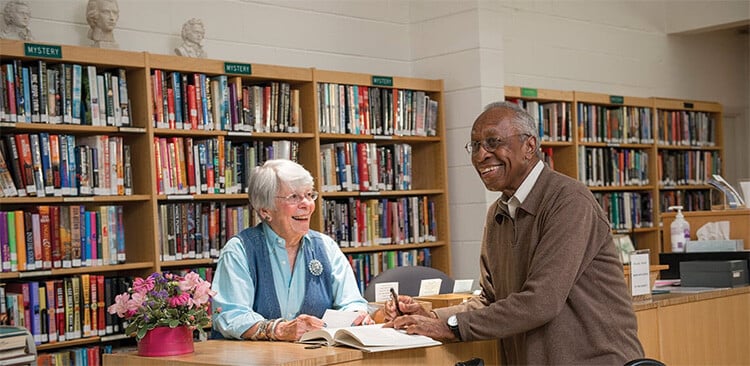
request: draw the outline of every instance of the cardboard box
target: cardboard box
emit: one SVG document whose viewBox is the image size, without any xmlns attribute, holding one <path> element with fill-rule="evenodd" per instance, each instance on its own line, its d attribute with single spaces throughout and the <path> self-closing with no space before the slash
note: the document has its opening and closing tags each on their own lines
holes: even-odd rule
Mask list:
<svg viewBox="0 0 750 366">
<path fill-rule="evenodd" d="M 725 261 L 696 261 L 682 262 L 680 266 L 680 272 L 681 286 L 686 287 L 733 287 L 742 286 L 748 284 L 748 268 L 747 261 L 741 260 L 727 260 Z"/>
</svg>

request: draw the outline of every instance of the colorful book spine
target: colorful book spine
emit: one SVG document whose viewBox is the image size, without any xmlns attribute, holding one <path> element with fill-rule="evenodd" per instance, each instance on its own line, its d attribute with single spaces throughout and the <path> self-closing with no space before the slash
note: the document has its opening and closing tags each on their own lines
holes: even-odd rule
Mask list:
<svg viewBox="0 0 750 366">
<path fill-rule="evenodd" d="M 50 207 L 51 206 L 43 205 L 38 207 L 40 225 L 41 255 L 42 259 L 41 264 L 41 269 L 52 269 L 52 229 Z"/>
<path fill-rule="evenodd" d="M 0 265 L 2 272 L 8 272 L 11 270 L 10 249 L 10 239 L 11 233 L 8 221 L 8 212 L 0 211 Z M 13 224 L 13 230 L 12 235 L 15 236 L 15 232 L 14 223 Z"/>
<path fill-rule="evenodd" d="M 51 248 L 52 268 L 62 268 L 62 262 L 61 251 L 62 243 L 60 235 L 60 222 L 61 206 L 50 206 L 50 236 Z"/>
<path fill-rule="evenodd" d="M 82 336 L 84 337 L 88 337 L 92 336 L 91 331 L 91 304 L 90 281 L 90 274 L 81 274 L 80 277 L 81 302 L 80 306 L 82 315 L 81 314 Z"/>
<path fill-rule="evenodd" d="M 41 270 L 43 265 L 43 252 L 41 230 L 41 216 L 39 213 L 38 208 L 37 211 L 33 213 L 31 217 L 32 226 L 33 256 L 26 259 L 34 262 L 35 270 Z"/>
<path fill-rule="evenodd" d="M 64 280 L 60 279 L 54 280 L 55 312 L 56 327 L 58 334 L 58 341 L 62 342 L 66 340 L 67 325 L 66 310 L 66 293 Z"/>
<path fill-rule="evenodd" d="M 82 66 L 78 64 L 71 65 L 72 71 L 72 95 L 71 106 L 72 124 L 81 124 L 82 98 L 82 81 L 83 73 Z"/>
<path fill-rule="evenodd" d="M 98 314 L 97 315 L 97 331 L 99 336 L 103 336 L 107 334 L 106 329 L 106 308 L 109 303 L 105 303 L 105 289 L 104 287 L 105 283 L 103 275 L 96 275 L 96 293 L 97 305 L 96 309 Z M 92 288 L 92 293 L 94 292 Z"/>
<path fill-rule="evenodd" d="M 11 272 L 15 272 L 19 270 L 18 265 L 18 244 L 19 238 L 23 238 L 18 231 L 18 225 L 17 221 L 23 219 L 17 217 L 19 211 L 8 211 L 7 214 L 8 236 L 10 269 Z M 21 228 L 23 225 L 21 221 Z"/>
<path fill-rule="evenodd" d="M 46 301 L 46 315 L 48 342 L 53 343 L 58 342 L 57 319 L 56 314 L 56 300 L 57 298 L 54 285 L 55 281 L 53 280 L 46 280 L 44 282 Z"/>
<path fill-rule="evenodd" d="M 130 102 L 128 93 L 127 82 L 127 70 L 123 69 L 118 69 L 119 94 L 119 98 L 121 114 L 121 126 L 128 126 L 131 124 L 130 111 Z"/>
</svg>

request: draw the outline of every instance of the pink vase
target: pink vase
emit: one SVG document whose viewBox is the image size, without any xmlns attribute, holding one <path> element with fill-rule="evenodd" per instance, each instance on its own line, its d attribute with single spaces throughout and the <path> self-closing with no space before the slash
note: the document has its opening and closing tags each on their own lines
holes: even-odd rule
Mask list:
<svg viewBox="0 0 750 366">
<path fill-rule="evenodd" d="M 165 327 L 158 327 L 147 332 L 145 336 L 138 342 L 138 355 L 151 357 L 158 356 L 169 356 L 190 353 L 194 352 L 193 339 L 193 331 L 186 326 L 180 326 L 175 328 Z"/>
</svg>

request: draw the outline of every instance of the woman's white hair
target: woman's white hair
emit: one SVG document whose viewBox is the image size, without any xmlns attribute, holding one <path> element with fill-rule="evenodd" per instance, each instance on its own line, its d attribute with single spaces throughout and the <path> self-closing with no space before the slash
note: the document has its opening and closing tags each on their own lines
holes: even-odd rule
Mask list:
<svg viewBox="0 0 750 366">
<path fill-rule="evenodd" d="M 264 209 L 276 209 L 275 198 L 283 187 L 287 187 L 295 191 L 302 189 L 313 188 L 314 180 L 310 172 L 301 165 L 290 160 L 284 159 L 267 160 L 262 166 L 255 167 L 249 179 L 249 200 L 252 208 L 257 211 Z"/>
</svg>

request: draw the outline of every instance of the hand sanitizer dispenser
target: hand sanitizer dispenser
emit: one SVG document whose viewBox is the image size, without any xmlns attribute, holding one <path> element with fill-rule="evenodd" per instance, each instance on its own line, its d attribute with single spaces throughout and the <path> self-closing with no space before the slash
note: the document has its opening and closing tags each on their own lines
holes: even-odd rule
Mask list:
<svg viewBox="0 0 750 366">
<path fill-rule="evenodd" d="M 677 214 L 674 221 L 671 224 L 670 228 L 671 248 L 672 252 L 684 252 L 686 244 L 690 239 L 690 224 L 685 220 L 682 212 L 683 206 L 670 206 L 668 210 L 677 210 Z"/>
</svg>

